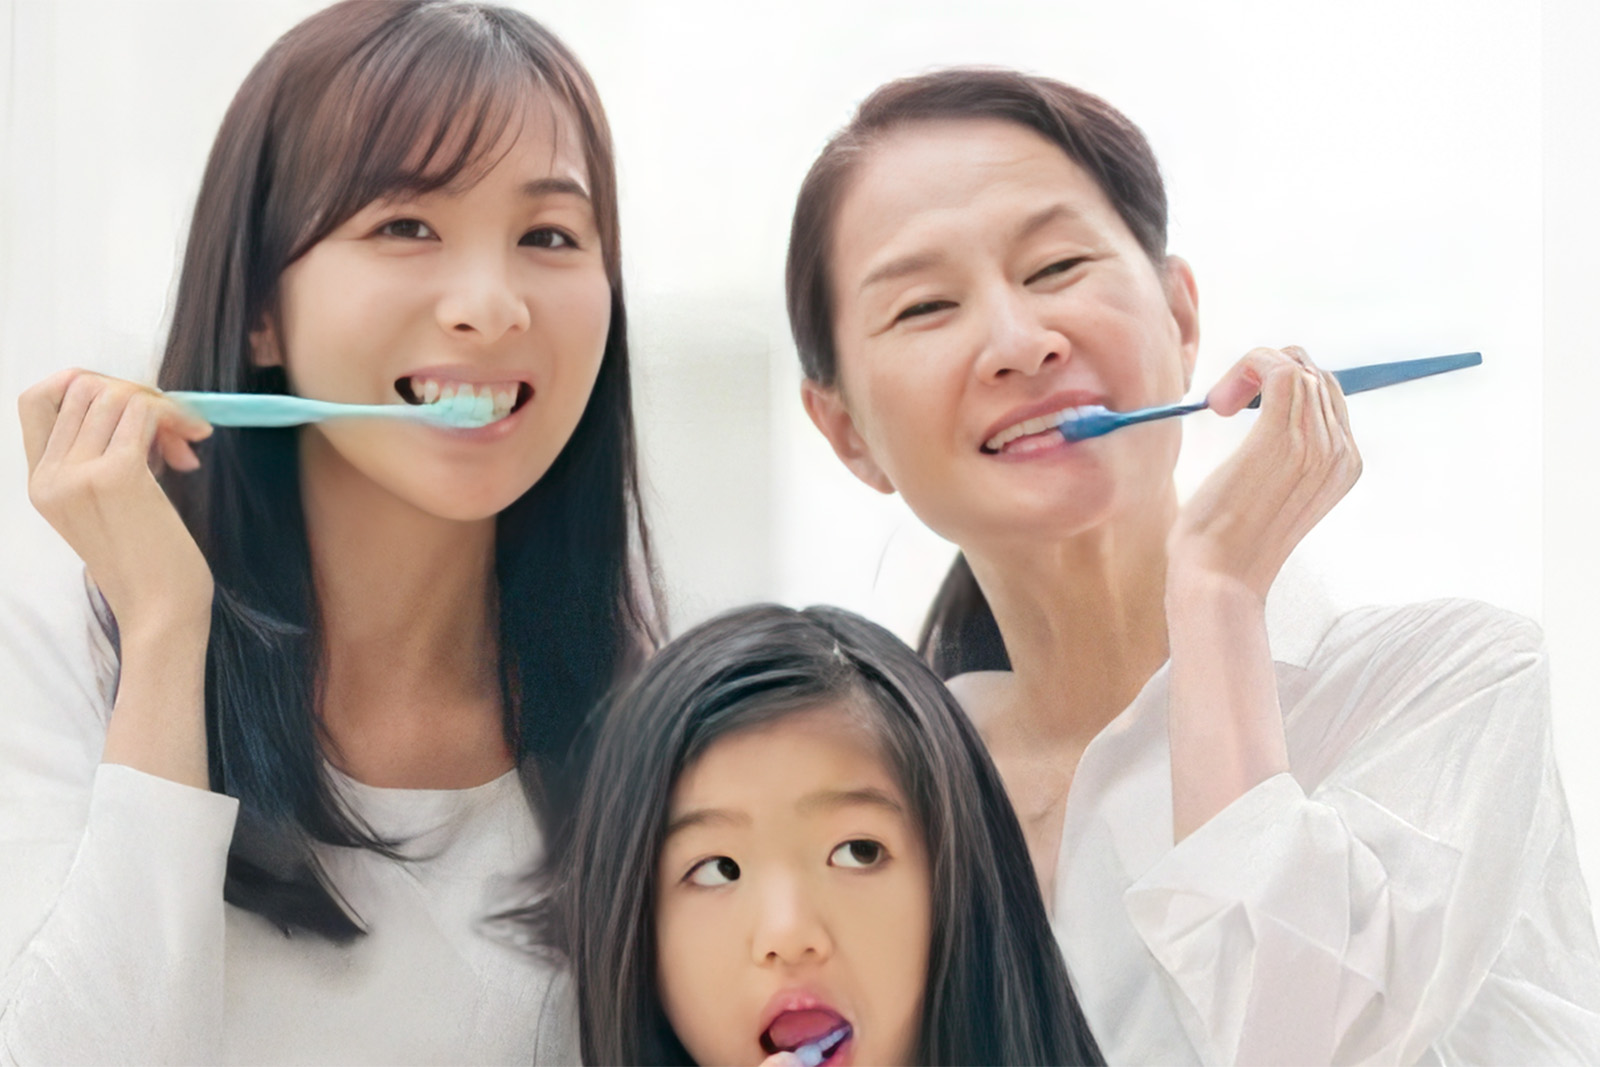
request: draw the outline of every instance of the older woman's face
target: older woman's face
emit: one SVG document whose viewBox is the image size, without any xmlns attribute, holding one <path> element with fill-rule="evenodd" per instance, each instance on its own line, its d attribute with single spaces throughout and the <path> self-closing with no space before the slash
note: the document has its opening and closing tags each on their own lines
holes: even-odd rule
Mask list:
<svg viewBox="0 0 1600 1067">
<path fill-rule="evenodd" d="M 963 546 L 997 538 L 1068 535 L 1167 497 L 1180 437 L 1175 421 L 1150 424 L 1072 445 L 1048 427 L 1068 408 L 1096 404 L 1120 411 L 1179 399 L 1186 389 L 1198 342 L 1194 292 L 1187 266 L 1176 259 L 1158 271 L 1093 179 L 1048 141 L 1025 127 L 997 120 L 975 119 L 912 123 L 869 150 L 843 196 L 835 218 L 831 262 L 839 372 L 834 389 L 807 384 L 806 407 L 842 458 L 868 485 L 901 492 L 927 525 Z"/>
</svg>

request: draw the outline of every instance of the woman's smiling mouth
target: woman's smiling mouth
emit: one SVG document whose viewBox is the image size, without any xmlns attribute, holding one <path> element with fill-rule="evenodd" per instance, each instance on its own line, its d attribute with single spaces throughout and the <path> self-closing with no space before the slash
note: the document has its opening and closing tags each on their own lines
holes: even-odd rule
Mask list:
<svg viewBox="0 0 1600 1067">
<path fill-rule="evenodd" d="M 512 380 L 480 382 L 468 382 L 419 374 L 402 377 L 395 382 L 395 390 L 406 403 L 414 405 L 443 403 L 463 407 L 470 402 L 485 421 L 497 421 L 519 410 L 533 395 L 532 387 L 526 381 Z"/>
</svg>

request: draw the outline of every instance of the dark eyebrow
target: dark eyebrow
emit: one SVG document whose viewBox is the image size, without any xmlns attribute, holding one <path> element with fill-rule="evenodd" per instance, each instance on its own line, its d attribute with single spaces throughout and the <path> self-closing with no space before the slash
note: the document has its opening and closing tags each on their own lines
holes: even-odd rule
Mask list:
<svg viewBox="0 0 1600 1067">
<path fill-rule="evenodd" d="M 863 280 L 857 292 L 864 291 L 874 285 L 920 271 L 939 264 L 946 258 L 941 252 L 925 251 L 909 254 L 890 261 L 873 271 Z"/>
<path fill-rule="evenodd" d="M 748 825 L 751 820 L 747 814 L 734 812 L 723 809 L 712 809 L 700 808 L 684 812 L 669 822 L 663 840 L 669 839 L 678 832 L 696 827 L 714 825 L 733 826 Z"/>
<path fill-rule="evenodd" d="M 904 817 L 905 811 L 903 805 L 887 792 L 875 787 L 862 787 L 848 790 L 820 790 L 807 795 L 798 802 L 797 810 L 804 813 L 862 805 L 878 807 Z"/>
<path fill-rule="evenodd" d="M 520 191 L 525 197 L 534 198 L 558 194 L 569 194 L 589 202 L 590 198 L 588 191 L 579 183 L 569 178 L 549 177 L 529 181 L 523 184 Z"/>
</svg>

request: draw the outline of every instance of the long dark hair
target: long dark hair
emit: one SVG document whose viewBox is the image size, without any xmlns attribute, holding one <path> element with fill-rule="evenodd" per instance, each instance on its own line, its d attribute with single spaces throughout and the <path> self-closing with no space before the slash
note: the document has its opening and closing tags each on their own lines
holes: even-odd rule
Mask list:
<svg viewBox="0 0 1600 1067">
<path fill-rule="evenodd" d="M 570 829 L 574 837 L 549 877 L 551 894 L 531 910 L 536 937 L 569 959 L 578 993 L 583 1060 L 611 1064 L 687 1064 L 693 1062 L 669 1025 L 658 994 L 655 920 L 656 874 L 671 792 L 681 772 L 722 736 L 799 711 L 846 699 L 861 708 L 881 741 L 926 842 L 931 873 L 932 933 L 916 1062 L 924 1064 L 1098 1064 L 1104 1062 L 1079 1008 L 1051 933 L 1022 831 L 982 742 L 947 690 L 904 644 L 883 628 L 837 608 L 799 610 L 767 605 L 741 609 L 707 622 L 672 642 L 604 710 L 592 763 Z"/>
<path fill-rule="evenodd" d="M 542 92 L 578 124 L 611 294 L 609 334 L 595 388 L 573 436 L 543 478 L 497 518 L 495 567 L 504 727 L 530 796 L 548 820 L 565 795 L 560 773 L 577 726 L 609 685 L 656 643 L 657 609 L 637 484 L 614 163 L 610 134 L 595 88 L 577 59 L 548 31 L 520 12 L 488 5 L 427 0 L 347 0 L 304 20 L 274 44 L 247 77 L 226 114 L 208 161 L 190 230 L 159 382 L 162 389 L 285 392 L 283 370 L 252 366 L 250 335 L 272 312 L 283 269 L 358 210 L 384 193 L 433 191 L 482 172 L 491 150 L 525 104 Z M 345 941 L 362 933 L 358 920 L 339 904 L 310 847 L 312 841 L 396 853 L 340 804 L 327 777 L 317 706 L 321 635 L 298 479 L 298 436 L 293 430 L 217 430 L 198 473 L 166 476 L 163 484 L 210 562 L 216 586 L 206 672 L 206 721 L 211 788 L 240 798 L 241 814 L 229 859 L 224 897 L 282 927 Z"/>
<path fill-rule="evenodd" d="M 1158 164 L 1145 136 L 1126 116 L 1097 96 L 1055 80 L 1004 69 L 954 68 L 893 81 L 878 88 L 862 103 L 849 124 L 828 142 L 804 179 L 793 216 L 787 260 L 786 287 L 790 323 L 805 377 L 827 387 L 835 384 L 838 373 L 830 266 L 834 221 L 843 196 L 867 151 L 888 135 L 913 123 L 949 119 L 993 119 L 1021 125 L 1055 144 L 1099 186 L 1148 257 L 1162 270 L 1166 255 L 1167 203 Z M 929 612 L 918 649 L 944 678 L 974 670 L 1005 669 L 1009 664 L 991 609 L 963 557 L 958 557 Z"/>
</svg>

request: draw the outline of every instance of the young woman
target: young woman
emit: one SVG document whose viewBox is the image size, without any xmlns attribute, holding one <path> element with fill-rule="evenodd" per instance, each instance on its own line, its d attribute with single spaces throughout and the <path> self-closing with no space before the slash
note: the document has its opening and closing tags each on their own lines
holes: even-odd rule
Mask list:
<svg viewBox="0 0 1600 1067">
<path fill-rule="evenodd" d="M 564 1012 L 542 1013 L 550 972 L 480 933 L 479 919 L 501 908 L 495 878 L 516 876 L 542 853 L 539 815 L 556 818 L 565 750 L 588 707 L 653 643 L 653 604 L 637 497 L 613 158 L 606 121 L 589 77 L 564 45 L 522 13 L 487 5 L 407 2 L 337 4 L 293 28 L 256 64 L 223 120 L 199 194 L 159 381 L 163 389 L 287 392 L 336 401 L 401 404 L 471 389 L 509 413 L 487 428 L 461 432 L 403 420 L 338 421 L 296 430 L 215 431 L 151 389 L 74 370 L 39 383 L 20 401 L 33 501 L 85 562 L 103 618 L 93 640 L 110 673 L 96 685 L 71 658 L 14 663 L 0 773 L 9 794 L 0 818 L 3 938 L 0 1057 L 26 1062 L 514 1061 L 575 1056 Z M 166 461 L 159 476 L 146 463 L 153 446 Z"/>
<path fill-rule="evenodd" d="M 897 638 L 871 623 L 837 609 L 759 606 L 728 613 L 676 639 L 607 707 L 553 893 L 531 914 L 570 963 L 578 991 L 584 1062 L 616 1064 L 804 1063 L 808 1064 L 1101 1063 L 1052 942 L 1019 827 L 980 741 L 943 685 Z"/>
<path fill-rule="evenodd" d="M 1181 437 L 1176 419 L 1069 445 L 1053 427 L 1080 405 L 1126 410 L 1179 399 L 1189 386 L 1198 344 L 1197 288 L 1189 266 L 1166 252 L 1166 204 L 1157 165 L 1140 131 L 1100 99 L 1053 81 L 999 71 L 947 71 L 883 86 L 813 165 L 798 199 L 789 254 L 788 295 L 809 413 L 847 466 L 869 486 L 902 493 L 921 518 L 964 551 L 930 620 L 929 649 L 979 728 L 1017 807 L 1067 964 L 1110 1062 L 1572 1062 L 1600 1048 L 1600 961 L 1551 749 L 1543 642 L 1533 624 L 1482 605 L 1453 601 L 1350 613 L 1319 632 L 1310 655 L 1274 659 L 1263 603 L 1285 557 L 1356 480 L 1360 466 L 1337 385 L 1298 348 L 1253 350 L 1208 393 L 1212 409 L 1230 416 L 1260 393 L 1260 417 L 1240 449 L 1180 508 L 1171 476 Z"/>
</svg>

